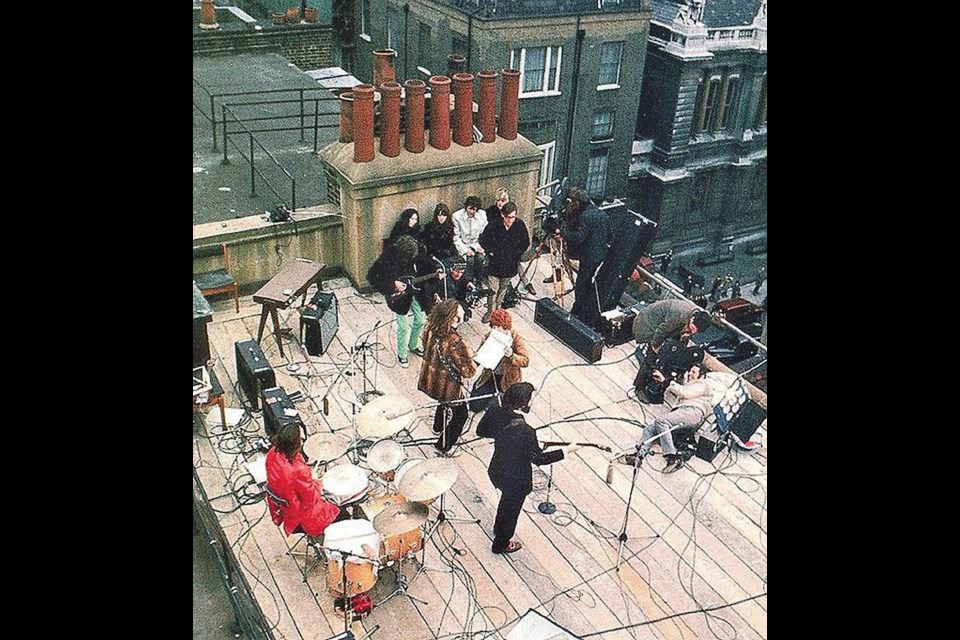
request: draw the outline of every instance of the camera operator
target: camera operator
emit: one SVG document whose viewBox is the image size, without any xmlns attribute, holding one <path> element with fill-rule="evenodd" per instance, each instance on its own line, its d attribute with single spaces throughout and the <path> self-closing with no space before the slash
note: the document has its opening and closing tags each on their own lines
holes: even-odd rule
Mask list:
<svg viewBox="0 0 960 640">
<path fill-rule="evenodd" d="M 597 294 L 595 286 L 595 276 L 606 255 L 609 245 L 609 227 L 607 214 L 596 207 L 586 191 L 578 187 L 574 187 L 569 190 L 566 201 L 566 222 L 560 233 L 567 243 L 568 254 L 570 258 L 579 258 L 580 265 L 574 290 L 574 303 L 570 313 L 592 328 L 597 328 L 600 320 Z"/>
<path fill-rule="evenodd" d="M 647 305 L 639 310 L 632 326 L 633 336 L 638 344 L 636 355 L 639 361 L 639 370 L 634 382 L 638 397 L 642 398 L 651 371 L 663 344 L 669 338 L 678 338 L 681 344 L 685 346 L 689 337 L 698 331 L 706 329 L 711 323 L 710 315 L 692 302 L 678 299 L 670 299 L 660 301 Z M 647 344 L 646 354 L 642 354 L 642 344 Z"/>
<path fill-rule="evenodd" d="M 692 367 L 700 365 L 704 358 L 704 352 L 702 348 L 695 346 L 686 346 L 678 338 L 668 338 L 663 344 L 651 366 L 649 373 L 643 382 L 643 388 L 637 390 L 638 398 L 652 404 L 662 404 L 664 393 L 671 382 L 682 380 L 684 376 Z"/>
</svg>

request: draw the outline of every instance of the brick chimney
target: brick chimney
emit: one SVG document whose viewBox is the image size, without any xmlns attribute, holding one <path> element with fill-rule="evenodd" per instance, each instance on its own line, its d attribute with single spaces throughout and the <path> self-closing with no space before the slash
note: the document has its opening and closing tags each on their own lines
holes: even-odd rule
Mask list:
<svg viewBox="0 0 960 640">
<path fill-rule="evenodd" d="M 462 54 L 452 53 L 447 58 L 447 75 L 452 78 L 457 73 L 466 72 L 466 58 Z"/>
<path fill-rule="evenodd" d="M 503 84 L 502 82 L 500 125 L 498 132 L 501 137 L 507 140 L 516 140 L 518 132 L 519 86 L 520 71 L 513 69 L 502 69 Z"/>
<path fill-rule="evenodd" d="M 430 120 L 430 131 L 429 142 L 431 146 L 439 150 L 449 149 L 451 143 L 450 134 L 450 115 L 449 102 L 451 80 L 445 76 L 432 76 L 429 80 L 431 91 Z"/>
<path fill-rule="evenodd" d="M 385 82 L 380 86 L 381 96 L 381 105 L 380 130 L 381 134 L 380 143 L 380 152 L 386 157 L 396 157 L 400 155 L 400 102 L 401 86 L 395 82 Z"/>
<path fill-rule="evenodd" d="M 405 91 L 406 121 L 405 136 L 405 149 L 412 153 L 422 153 L 425 149 L 425 103 L 424 96 L 427 84 L 420 80 L 408 80 L 404 83 Z"/>
<path fill-rule="evenodd" d="M 340 127 L 339 132 L 339 142 L 348 143 L 353 141 L 353 91 L 343 91 L 339 96 L 340 112 L 339 123 Z"/>
<path fill-rule="evenodd" d="M 452 78 L 455 101 L 453 118 L 454 122 L 453 140 L 460 146 L 470 146 L 472 142 L 473 116 L 473 74 L 467 73 L 455 73 Z"/>
<path fill-rule="evenodd" d="M 359 163 L 373 161 L 375 155 L 374 142 L 374 86 L 366 84 L 354 86 L 353 91 L 354 98 L 353 115 L 354 162 Z"/>
<path fill-rule="evenodd" d="M 395 73 L 393 65 L 393 61 L 397 54 L 396 50 L 390 49 L 384 49 L 382 50 L 377 50 L 373 52 L 374 60 L 373 84 L 375 88 L 379 90 L 382 84 L 386 82 L 395 82 Z"/>
<path fill-rule="evenodd" d="M 478 78 L 478 126 L 482 134 L 482 143 L 493 143 L 496 139 L 495 125 L 496 105 L 497 72 L 489 70 L 479 71 Z"/>
<path fill-rule="evenodd" d="M 216 12 L 214 2 L 214 0 L 201 0 L 200 21 L 199 28 L 206 30 L 211 30 L 220 28 L 216 20 Z"/>
</svg>

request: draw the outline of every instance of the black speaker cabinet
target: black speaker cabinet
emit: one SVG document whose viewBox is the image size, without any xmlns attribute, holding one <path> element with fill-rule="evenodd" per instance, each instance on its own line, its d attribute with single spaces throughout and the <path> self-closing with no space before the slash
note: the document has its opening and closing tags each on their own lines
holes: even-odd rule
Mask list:
<svg viewBox="0 0 960 640">
<path fill-rule="evenodd" d="M 271 437 L 284 426 L 291 425 L 298 425 L 303 430 L 303 423 L 298 415 L 287 415 L 287 410 L 296 411 L 295 406 L 285 391 L 282 387 L 265 388 L 262 392 L 264 406 L 263 413 L 266 436 Z"/>
<path fill-rule="evenodd" d="M 276 381 L 274 371 L 264 355 L 258 343 L 254 339 L 243 341 L 235 342 L 235 350 L 237 373 L 237 378 L 247 400 L 255 411 L 259 409 L 259 398 L 263 389 L 276 386 Z"/>
<path fill-rule="evenodd" d="M 597 277 L 597 287 L 601 312 L 615 308 L 625 290 L 628 281 L 639 261 L 656 234 L 657 224 L 639 214 L 622 207 L 608 212 L 612 242 Z"/>
<path fill-rule="evenodd" d="M 603 337 L 597 332 L 576 318 L 559 306 L 551 299 L 545 297 L 538 300 L 535 307 L 535 323 L 544 328 L 589 363 L 595 363 L 601 359 L 603 346 Z"/>
<path fill-rule="evenodd" d="M 637 314 L 638 309 L 643 306 L 638 304 L 635 307 L 620 308 L 619 313 L 611 317 L 601 316 L 600 332 L 604 339 L 606 345 L 611 347 L 627 343 L 633 339 L 632 326 Z"/>
<path fill-rule="evenodd" d="M 696 452 L 695 456 L 708 462 L 712 462 L 715 457 L 722 451 L 725 445 L 720 439 L 720 435 L 712 430 L 702 430 L 698 435 Z"/>
<path fill-rule="evenodd" d="M 751 400 L 748 400 L 729 424 L 728 429 L 739 438 L 741 442 L 748 442 L 753 435 L 766 418 L 767 414 L 765 410 L 758 404 Z"/>
<path fill-rule="evenodd" d="M 326 352 L 333 338 L 338 330 L 338 304 L 336 296 L 332 293 L 318 291 L 307 306 L 301 311 L 300 326 L 300 340 L 305 346 L 310 356 L 318 356 Z"/>
</svg>

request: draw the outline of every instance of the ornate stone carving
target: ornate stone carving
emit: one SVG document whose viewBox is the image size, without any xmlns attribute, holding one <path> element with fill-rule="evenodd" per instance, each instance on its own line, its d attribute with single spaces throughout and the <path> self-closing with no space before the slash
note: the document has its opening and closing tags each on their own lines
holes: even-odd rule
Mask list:
<svg viewBox="0 0 960 640">
<path fill-rule="evenodd" d="M 680 6 L 675 22 L 686 25 L 695 25 L 702 24 L 702 18 L 704 7 L 704 0 L 685 0 L 685 4 Z"/>
</svg>

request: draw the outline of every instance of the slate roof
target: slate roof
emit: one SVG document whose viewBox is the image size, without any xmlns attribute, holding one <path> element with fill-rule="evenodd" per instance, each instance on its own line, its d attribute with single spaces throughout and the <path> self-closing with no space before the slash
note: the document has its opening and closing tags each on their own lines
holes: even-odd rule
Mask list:
<svg viewBox="0 0 960 640">
<path fill-rule="evenodd" d="M 751 24 L 761 4 L 761 0 L 706 0 L 704 7 L 703 20 L 707 28 L 719 28 Z M 685 4 L 682 0 L 652 0 L 652 19 L 658 22 L 669 24 L 675 19 L 680 5 Z"/>
</svg>

